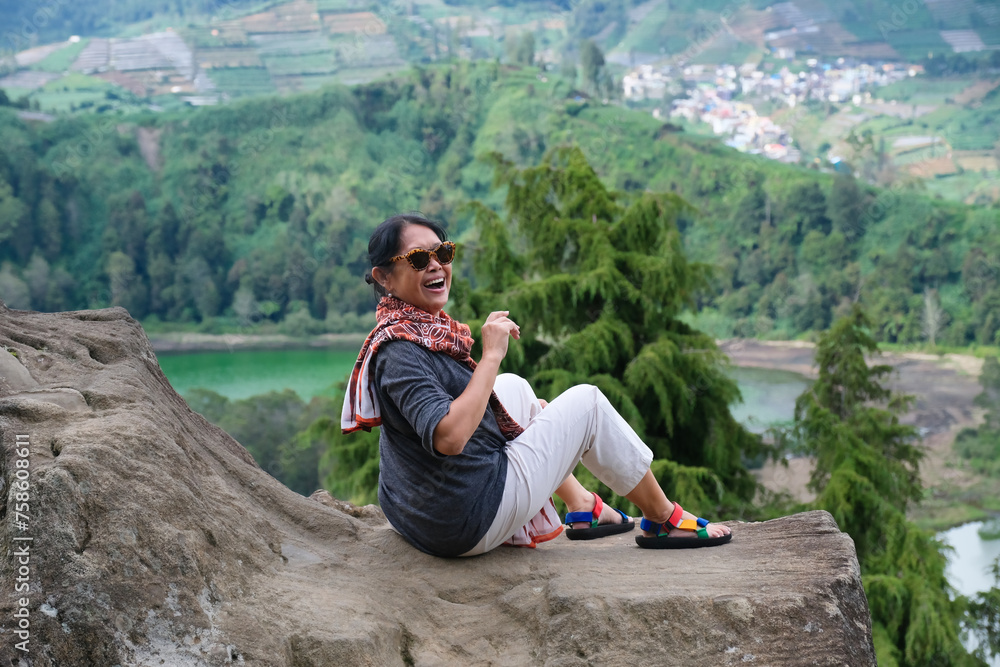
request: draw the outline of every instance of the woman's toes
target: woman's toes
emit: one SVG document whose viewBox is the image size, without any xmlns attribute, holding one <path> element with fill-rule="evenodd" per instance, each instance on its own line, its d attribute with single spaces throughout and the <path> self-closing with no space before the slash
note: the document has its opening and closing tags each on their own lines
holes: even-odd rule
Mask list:
<svg viewBox="0 0 1000 667">
<path fill-rule="evenodd" d="M 727 535 L 731 533 L 731 529 L 727 526 L 711 523 L 707 526 L 710 537 L 721 537 Z"/>
</svg>

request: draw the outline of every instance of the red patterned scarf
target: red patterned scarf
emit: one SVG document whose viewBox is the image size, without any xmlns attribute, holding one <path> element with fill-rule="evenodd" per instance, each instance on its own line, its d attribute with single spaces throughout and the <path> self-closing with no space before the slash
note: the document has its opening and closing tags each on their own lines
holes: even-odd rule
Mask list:
<svg viewBox="0 0 1000 667">
<path fill-rule="evenodd" d="M 363 345 L 352 373 L 342 412 L 342 431 L 348 433 L 361 429 L 368 430 L 381 424 L 380 407 L 370 373 L 370 362 L 380 346 L 387 341 L 407 340 L 435 352 L 445 353 L 475 370 L 477 364 L 469 354 L 474 341 L 469 326 L 452 319 L 443 311 L 436 317 L 393 296 L 382 297 L 377 307 L 377 324 Z M 525 430 L 509 415 L 494 392 L 488 401 L 503 435 L 511 441 Z"/>
</svg>

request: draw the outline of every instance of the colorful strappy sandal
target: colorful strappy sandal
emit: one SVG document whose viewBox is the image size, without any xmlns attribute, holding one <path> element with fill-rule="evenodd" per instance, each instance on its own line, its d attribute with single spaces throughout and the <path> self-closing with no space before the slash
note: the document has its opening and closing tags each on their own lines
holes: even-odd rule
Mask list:
<svg viewBox="0 0 1000 667">
<path fill-rule="evenodd" d="M 600 497 L 594 492 L 595 506 L 591 512 L 584 511 L 567 513 L 564 522 L 567 526 L 565 533 L 570 540 L 589 540 L 627 532 L 635 528 L 635 521 L 619 509 L 612 508 L 622 516 L 622 523 L 613 523 L 599 524 L 599 518 L 602 512 L 604 504 Z M 589 522 L 591 527 L 574 529 L 570 527 L 573 523 Z"/>
<path fill-rule="evenodd" d="M 640 528 L 644 531 L 655 533 L 655 537 L 636 536 L 635 541 L 639 547 L 653 549 L 674 549 L 695 548 L 713 546 L 724 544 L 730 541 L 733 533 L 718 537 L 710 537 L 706 527 L 710 521 L 699 517 L 695 519 L 683 519 L 683 510 L 678 503 L 674 503 L 674 510 L 668 520 L 662 524 L 652 522 L 643 517 L 640 522 Z M 669 531 L 675 528 L 693 531 L 698 537 L 672 537 L 668 535 Z"/>
</svg>

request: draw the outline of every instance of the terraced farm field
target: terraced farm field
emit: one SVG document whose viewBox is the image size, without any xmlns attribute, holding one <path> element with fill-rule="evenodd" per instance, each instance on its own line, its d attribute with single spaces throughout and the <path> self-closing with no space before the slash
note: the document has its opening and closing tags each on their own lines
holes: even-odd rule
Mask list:
<svg viewBox="0 0 1000 667">
<path fill-rule="evenodd" d="M 196 56 L 200 68 L 207 70 L 238 68 L 258 68 L 263 67 L 263 61 L 255 49 L 250 46 L 238 46 L 227 48 L 217 48 L 197 49 Z"/>
<path fill-rule="evenodd" d="M 887 100 L 893 100 L 915 104 L 940 103 L 945 98 L 956 96 L 970 86 L 967 79 L 943 79 L 929 80 L 923 76 L 919 78 L 911 78 L 885 86 L 878 91 L 878 97 Z"/>
<path fill-rule="evenodd" d="M 846 108 L 828 117 L 811 113 L 808 122 L 801 122 L 802 133 L 794 132 L 808 149 L 817 141 L 829 141 L 835 154 L 852 156 L 852 149 L 842 140 L 852 129 L 857 137 L 870 132 L 873 147 L 881 147 L 884 153 L 883 159 L 900 173 L 922 179 L 929 191 L 947 198 L 974 204 L 1000 202 L 1000 169 L 1000 80 L 993 78 L 973 80 L 966 78 L 930 78 L 919 75 L 879 89 L 876 93 L 881 102 L 873 102 L 854 109 Z"/>
<path fill-rule="evenodd" d="M 921 58 L 932 52 L 951 52 L 952 48 L 942 37 L 939 30 L 931 29 L 894 31 L 888 33 L 886 39 L 893 49 L 906 58 Z"/>
<path fill-rule="evenodd" d="M 43 106 L 54 99 L 48 86 L 59 81 L 67 71 L 99 75 L 100 86 L 118 86 L 141 99 L 177 93 L 199 103 L 214 101 L 219 92 L 229 97 L 309 90 L 337 80 L 342 69 L 351 82 L 366 81 L 406 65 L 385 21 L 356 0 L 294 0 L 239 18 L 218 19 L 205 25 L 165 31 L 132 38 L 99 38 L 47 45 L 23 51 L 16 56 L 17 71 L 0 79 L 0 87 L 18 95 L 35 96 Z M 88 101 L 86 94 L 78 93 L 68 106 Z M 56 106 L 66 108 L 68 103 L 60 98 Z"/>
<path fill-rule="evenodd" d="M 384 21 L 373 13 L 356 11 L 362 5 L 351 0 L 297 0 L 250 16 L 224 22 L 198 35 L 197 60 L 220 89 L 231 95 L 245 95 L 276 91 L 283 92 L 310 90 L 334 81 L 354 82 L 368 80 L 405 65 Z"/>
<path fill-rule="evenodd" d="M 72 64 L 86 47 L 89 42 L 86 38 L 75 42 L 68 42 L 60 48 L 58 48 L 49 53 L 41 60 L 31 64 L 31 68 L 44 71 L 60 73 L 69 69 Z"/>
<path fill-rule="evenodd" d="M 224 93 L 231 97 L 251 96 L 278 92 L 268 71 L 263 67 L 234 67 L 212 69 L 211 77 L 220 92 Z"/>
<path fill-rule="evenodd" d="M 14 60 L 19 67 L 30 67 L 38 64 L 57 51 L 67 48 L 71 44 L 68 42 L 57 42 L 24 50 L 14 55 Z"/>
<path fill-rule="evenodd" d="M 966 151 L 959 152 L 955 151 L 955 159 L 957 164 L 966 171 L 983 172 L 996 171 L 1000 170 L 997 157 L 986 152 Z"/>
<path fill-rule="evenodd" d="M 889 0 L 788 0 L 762 7 L 756 3 L 680 2 L 650 0 L 630 10 L 630 28 L 621 43 L 613 45 L 612 57 L 622 63 L 624 54 L 669 54 L 688 61 L 739 63 L 748 50 L 782 48 L 823 57 L 844 55 L 864 59 L 921 59 L 929 53 L 976 53 L 1000 44 L 1000 6 L 992 0 L 929 0 L 907 4 Z"/>
<path fill-rule="evenodd" d="M 324 26 L 331 34 L 352 34 L 359 33 L 365 35 L 385 34 L 387 30 L 386 24 L 372 12 L 355 12 L 357 13 L 334 14 L 324 14 L 323 19 Z"/>
<path fill-rule="evenodd" d="M 75 107 L 86 105 L 98 106 L 109 102 L 108 93 L 114 93 L 116 86 L 102 79 L 97 77 L 75 73 L 49 82 L 36 91 L 35 97 L 44 109 L 56 111 L 68 111 Z"/>
</svg>

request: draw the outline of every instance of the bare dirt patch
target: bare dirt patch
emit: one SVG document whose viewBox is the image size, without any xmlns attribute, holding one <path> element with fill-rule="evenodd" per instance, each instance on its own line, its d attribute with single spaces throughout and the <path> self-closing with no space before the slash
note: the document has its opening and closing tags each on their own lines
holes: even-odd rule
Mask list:
<svg viewBox="0 0 1000 667">
<path fill-rule="evenodd" d="M 950 157 L 939 157 L 907 165 L 906 170 L 913 175 L 925 179 L 958 173 L 958 168 Z"/>
<path fill-rule="evenodd" d="M 997 171 L 1000 167 L 998 163 L 997 158 L 991 155 L 982 155 L 978 156 L 958 157 L 956 161 L 960 167 L 967 171 Z"/>
<path fill-rule="evenodd" d="M 991 91 L 1000 84 L 1000 79 L 979 81 L 974 83 L 955 96 L 954 100 L 956 104 L 963 105 L 972 102 L 979 102 Z"/>
</svg>

